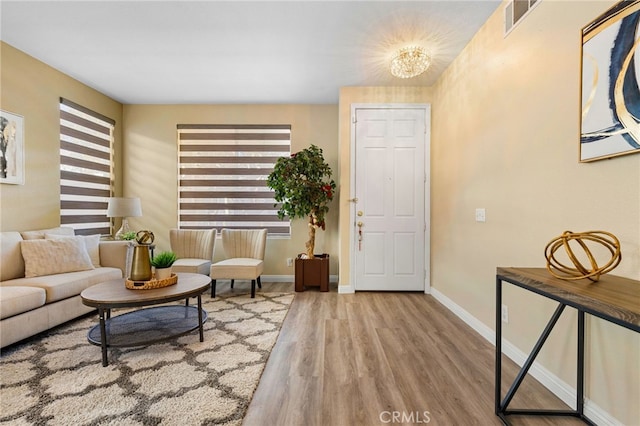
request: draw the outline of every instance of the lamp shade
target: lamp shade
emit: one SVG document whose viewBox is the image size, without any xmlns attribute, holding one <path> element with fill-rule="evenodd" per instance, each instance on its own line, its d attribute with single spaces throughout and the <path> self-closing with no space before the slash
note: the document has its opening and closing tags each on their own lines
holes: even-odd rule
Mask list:
<svg viewBox="0 0 640 426">
<path fill-rule="evenodd" d="M 137 217 L 142 216 L 142 211 L 140 199 L 138 198 L 111 197 L 108 202 L 107 217 Z"/>
</svg>

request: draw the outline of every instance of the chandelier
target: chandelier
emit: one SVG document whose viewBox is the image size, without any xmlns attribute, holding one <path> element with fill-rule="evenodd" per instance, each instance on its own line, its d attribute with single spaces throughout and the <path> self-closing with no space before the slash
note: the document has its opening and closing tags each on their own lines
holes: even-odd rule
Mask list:
<svg viewBox="0 0 640 426">
<path fill-rule="evenodd" d="M 411 46 L 399 49 L 391 61 L 390 70 L 392 75 L 401 78 L 411 78 L 421 74 L 427 70 L 431 63 L 431 57 L 426 52 L 424 48 L 417 46 Z"/>
</svg>

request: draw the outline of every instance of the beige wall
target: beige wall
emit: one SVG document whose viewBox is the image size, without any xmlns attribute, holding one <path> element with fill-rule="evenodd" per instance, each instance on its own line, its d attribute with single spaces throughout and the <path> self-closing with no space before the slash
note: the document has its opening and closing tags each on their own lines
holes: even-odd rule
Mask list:
<svg viewBox="0 0 640 426">
<path fill-rule="evenodd" d="M 488 326 L 494 328 L 495 267 L 500 266 L 522 266 L 545 267 L 544 248 L 548 241 L 565 231 L 607 230 L 618 236 L 622 245 L 623 261 L 613 274 L 640 280 L 640 154 L 585 164 L 578 163 L 580 91 L 580 29 L 614 2 L 565 2 L 543 1 L 508 37 L 504 38 L 501 6 L 438 81 L 432 115 L 432 288 L 444 294 Z M 636 333 L 589 318 L 587 397 L 626 424 L 637 424 L 640 414 L 640 336 Z M 503 300 L 509 306 L 510 320 L 505 326 L 505 337 L 527 354 L 555 307 L 554 303 L 508 285 Z M 566 382 L 575 386 L 575 312 L 566 312 L 539 358 L 543 365 Z M 486 208 L 487 223 L 475 223 L 474 210 L 478 207 Z"/>
<path fill-rule="evenodd" d="M 314 144 L 323 149 L 325 158 L 334 172 L 334 178 L 338 183 L 338 114 L 336 105 L 127 105 L 124 109 L 125 132 L 124 137 L 124 155 L 126 159 L 124 166 L 125 187 L 123 192 L 128 196 L 140 196 L 142 201 L 143 217 L 130 219 L 130 225 L 135 229 L 149 229 L 153 231 L 160 251 L 169 249 L 168 235 L 170 228 L 177 226 L 177 124 L 292 124 L 292 153 Z M 293 275 L 293 268 L 286 266 L 285 258 L 294 258 L 299 253 L 304 252 L 307 238 L 307 222 L 299 219 L 292 222 L 292 239 L 269 239 L 267 243 L 264 275 Z M 338 274 L 337 254 L 338 220 L 337 201 L 333 201 L 327 220 L 327 230 L 316 234 L 316 251 L 331 254 L 331 274 Z M 222 258 L 222 246 L 218 243 L 216 247 L 216 259 Z"/>
<path fill-rule="evenodd" d="M 58 226 L 59 222 L 59 98 L 63 97 L 93 110 L 116 121 L 115 134 L 116 190 L 120 191 L 121 181 L 120 170 L 121 154 L 122 105 L 117 102 L 3 42 L 0 42 L 0 88 L 0 109 L 23 116 L 25 125 L 25 185 L 0 184 L 0 230 L 24 230 Z"/>
<path fill-rule="evenodd" d="M 350 281 L 350 211 L 354 205 L 348 200 L 353 197 L 350 193 L 351 181 L 351 109 L 352 105 L 368 103 L 381 105 L 404 104 L 431 104 L 433 97 L 433 90 L 429 87 L 345 87 L 340 89 L 339 104 L 339 114 L 340 132 L 339 147 L 340 159 L 339 163 L 340 175 L 339 213 L 340 228 L 339 247 L 340 245 L 339 258 L 340 269 L 339 278 L 339 285 L 345 288 L 354 285 Z"/>
</svg>

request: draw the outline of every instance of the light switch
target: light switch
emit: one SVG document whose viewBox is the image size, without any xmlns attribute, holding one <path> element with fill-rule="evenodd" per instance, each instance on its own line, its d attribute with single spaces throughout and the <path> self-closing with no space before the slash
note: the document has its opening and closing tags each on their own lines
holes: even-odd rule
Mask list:
<svg viewBox="0 0 640 426">
<path fill-rule="evenodd" d="M 476 208 L 475 213 L 475 218 L 476 222 L 485 222 L 486 220 L 486 213 L 485 208 Z"/>
</svg>

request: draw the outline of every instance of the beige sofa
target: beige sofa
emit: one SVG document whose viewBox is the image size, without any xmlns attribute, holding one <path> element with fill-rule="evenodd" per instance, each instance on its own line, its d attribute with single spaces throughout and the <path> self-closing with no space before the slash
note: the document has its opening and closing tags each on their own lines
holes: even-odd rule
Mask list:
<svg viewBox="0 0 640 426">
<path fill-rule="evenodd" d="M 0 347 L 4 347 L 94 310 L 82 304 L 80 293 L 90 286 L 113 279 L 119 279 L 128 274 L 132 252 L 132 243 L 125 241 L 100 241 L 99 236 L 74 236 L 74 230 L 65 226 L 43 230 L 20 232 L 0 232 Z"/>
</svg>

